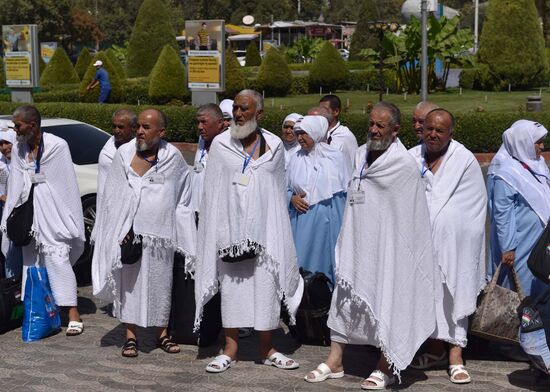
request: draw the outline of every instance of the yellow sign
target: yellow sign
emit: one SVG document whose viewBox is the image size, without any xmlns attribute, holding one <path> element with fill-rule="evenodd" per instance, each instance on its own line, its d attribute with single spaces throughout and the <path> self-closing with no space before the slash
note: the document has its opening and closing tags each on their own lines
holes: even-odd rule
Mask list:
<svg viewBox="0 0 550 392">
<path fill-rule="evenodd" d="M 30 69 L 30 62 L 28 56 L 11 56 L 4 59 L 6 72 L 6 81 L 23 81 L 29 83 L 31 78 Z"/>
<path fill-rule="evenodd" d="M 191 87 L 193 87 L 200 83 L 202 88 L 204 84 L 215 84 L 219 85 L 220 83 L 219 57 L 215 56 L 190 56 L 188 59 L 188 82 Z"/>
</svg>

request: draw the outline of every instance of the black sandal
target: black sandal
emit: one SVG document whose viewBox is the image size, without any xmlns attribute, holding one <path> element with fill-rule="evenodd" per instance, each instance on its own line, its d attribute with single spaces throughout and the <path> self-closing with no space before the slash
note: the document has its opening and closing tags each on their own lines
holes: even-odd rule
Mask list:
<svg viewBox="0 0 550 392">
<path fill-rule="evenodd" d="M 132 338 L 128 338 L 122 348 L 122 356 L 124 357 L 133 358 L 138 356 L 138 350 L 137 343 L 136 339 Z"/>
<path fill-rule="evenodd" d="M 172 354 L 179 353 L 180 351 L 178 344 L 172 341 L 171 336 L 167 335 L 163 336 L 158 338 L 158 344 L 161 349 L 167 353 Z M 173 349 L 175 348 L 176 350 Z"/>
</svg>

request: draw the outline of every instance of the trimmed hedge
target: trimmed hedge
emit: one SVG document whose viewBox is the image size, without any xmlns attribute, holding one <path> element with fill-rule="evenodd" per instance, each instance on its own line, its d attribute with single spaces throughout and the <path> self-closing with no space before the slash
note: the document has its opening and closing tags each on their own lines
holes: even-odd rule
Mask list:
<svg viewBox="0 0 550 392">
<path fill-rule="evenodd" d="M 225 91 L 219 94 L 221 98 L 228 98 L 232 99 L 237 93 L 246 88 L 246 82 L 242 72 L 241 67 L 233 50 L 230 49 L 225 51 L 225 62 L 224 66 L 225 80 Z"/>
<path fill-rule="evenodd" d="M 275 47 L 271 47 L 267 53 L 260 67 L 256 81 L 257 91 L 265 91 L 266 96 L 286 96 L 289 92 L 292 82 L 292 75 L 288 65 Z"/>
<path fill-rule="evenodd" d="M 81 80 L 82 80 L 88 68 L 92 61 L 92 56 L 89 51 L 88 48 L 84 47 L 80 52 L 75 65 L 75 69 L 80 79 Z"/>
<path fill-rule="evenodd" d="M 186 70 L 180 59 L 178 54 L 174 48 L 169 45 L 165 45 L 155 65 L 151 71 L 148 94 L 153 103 L 160 104 L 165 104 L 173 100 L 185 100 L 189 98 L 189 93 L 186 87 Z"/>
<path fill-rule="evenodd" d="M 345 61 L 342 58 L 340 54 L 330 42 L 326 41 L 323 45 L 317 57 L 310 68 L 309 78 L 310 87 L 314 90 L 318 90 L 321 86 L 324 90 L 333 91 L 343 88 L 348 77 L 349 72 L 347 69 Z"/>
<path fill-rule="evenodd" d="M 52 86 L 70 83 L 78 83 L 80 79 L 73 66 L 66 52 L 62 47 L 58 47 L 55 51 L 54 54 L 40 77 L 40 86 Z"/>
<path fill-rule="evenodd" d="M 108 56 L 120 79 L 125 80 L 127 77 L 125 68 L 117 57 L 113 49 L 112 48 L 108 48 L 104 53 Z"/>
<path fill-rule="evenodd" d="M 496 152 L 502 143 L 502 134 L 512 123 L 521 118 L 525 118 L 545 124 L 550 122 L 550 113 L 504 113 L 469 112 L 465 113 L 456 113 L 456 123 L 455 138 L 462 143 L 473 152 Z M 71 103 L 37 103 L 36 106 L 44 117 L 57 117 L 70 118 L 89 123 L 105 130 L 109 131 L 111 127 L 110 123 L 112 114 L 115 110 L 126 107 L 138 112 L 143 110 L 149 106 Z M 196 108 L 188 106 L 155 106 L 165 112 L 168 118 L 168 128 L 167 140 L 174 141 L 196 142 L 196 127 L 195 118 Z M 347 125 L 356 136 L 360 144 L 365 143 L 368 126 L 368 115 L 343 113 L 341 117 L 343 123 Z M 293 109 L 289 108 L 282 111 L 278 109 L 266 108 L 259 125 L 279 135 L 283 118 Z M 412 129 L 410 115 L 402 115 L 402 127 L 398 135 L 404 144 L 410 148 L 416 144 L 416 137 Z M 0 101 L 0 114 L 11 114 L 19 104 Z"/>
<path fill-rule="evenodd" d="M 255 66 L 260 66 L 262 62 L 261 56 L 257 46 L 255 42 L 251 41 L 246 50 L 245 61 L 245 65 L 246 67 Z"/>
</svg>

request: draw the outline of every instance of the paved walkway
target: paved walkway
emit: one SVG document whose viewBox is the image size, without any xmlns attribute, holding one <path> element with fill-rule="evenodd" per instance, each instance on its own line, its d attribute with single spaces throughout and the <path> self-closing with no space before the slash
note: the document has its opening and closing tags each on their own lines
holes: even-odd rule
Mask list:
<svg viewBox="0 0 550 392">
<path fill-rule="evenodd" d="M 312 369 L 327 356 L 328 347 L 298 346 L 287 336 L 282 328 L 276 332 L 275 342 L 280 350 L 291 355 L 302 364 L 298 370 L 286 371 L 253 363 L 256 359 L 257 336 L 241 340 L 240 363 L 222 374 L 207 374 L 203 368 L 217 352 L 218 346 L 202 349 L 192 346 L 182 346 L 181 354 L 169 355 L 155 347 L 154 330 L 140 330 L 140 353 L 137 359 L 121 358 L 120 351 L 123 341 L 123 329 L 118 322 L 107 314 L 108 308 L 107 304 L 92 299 L 90 286 L 79 288 L 79 304 L 86 327 L 84 334 L 70 338 L 61 333 L 38 342 L 22 343 L 20 328 L 0 336 L 0 392 L 21 391 L 166 391 L 358 391 L 361 380 L 374 366 L 378 355 L 377 350 L 367 347 L 348 347 L 345 358 L 346 376 L 340 380 L 332 380 L 319 384 L 308 384 L 301 379 L 307 371 Z M 550 381 L 537 378 L 537 374 L 529 369 L 529 364 L 520 362 L 498 362 L 487 359 L 485 349 L 476 344 L 486 359 L 474 352 L 477 359 L 469 359 L 468 364 L 474 383 L 461 387 L 450 384 L 444 370 L 424 372 L 406 371 L 403 375 L 403 384 L 395 388 L 411 391 L 515 391 L 519 390 L 550 391 Z"/>
</svg>

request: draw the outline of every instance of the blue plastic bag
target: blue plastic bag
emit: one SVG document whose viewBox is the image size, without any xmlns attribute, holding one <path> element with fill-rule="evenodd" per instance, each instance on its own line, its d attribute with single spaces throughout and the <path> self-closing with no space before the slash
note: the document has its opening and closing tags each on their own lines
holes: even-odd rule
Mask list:
<svg viewBox="0 0 550 392">
<path fill-rule="evenodd" d="M 23 341 L 28 342 L 39 340 L 56 332 L 61 328 L 60 316 L 51 291 L 46 269 L 45 267 L 28 267 L 25 287 L 24 306 L 24 315 L 22 329 L 22 337 Z"/>
</svg>

